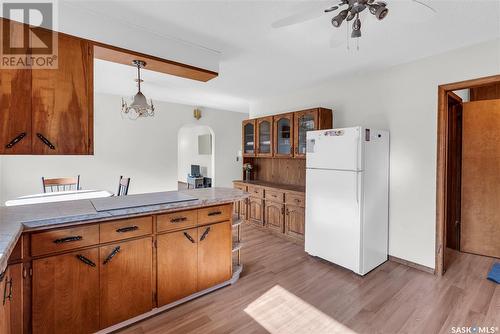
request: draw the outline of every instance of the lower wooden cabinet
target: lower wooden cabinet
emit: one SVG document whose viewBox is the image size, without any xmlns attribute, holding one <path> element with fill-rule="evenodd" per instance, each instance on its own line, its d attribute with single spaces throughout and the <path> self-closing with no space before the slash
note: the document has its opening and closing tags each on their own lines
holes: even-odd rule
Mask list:
<svg viewBox="0 0 500 334">
<path fill-rule="evenodd" d="M 287 236 L 301 240 L 304 240 L 305 230 L 305 209 L 302 207 L 291 205 L 286 205 L 285 214 L 285 231 L 284 231 Z"/>
<path fill-rule="evenodd" d="M 272 230 L 282 233 L 284 232 L 284 204 L 266 200 L 265 205 L 265 221 L 266 227 Z"/>
<path fill-rule="evenodd" d="M 232 257 L 231 253 L 232 245 L 232 229 L 230 221 L 199 227 L 198 230 L 198 291 L 203 290 L 228 280 L 231 278 L 232 264 Z"/>
<path fill-rule="evenodd" d="M 157 240 L 157 283 L 158 305 L 160 307 L 185 297 L 197 291 L 198 277 L 197 278 L 198 268 L 198 229 L 195 228 L 186 230 L 158 235 Z"/>
<path fill-rule="evenodd" d="M 105 328 L 149 311 L 152 309 L 152 265 L 152 255 L 153 251 L 152 246 L 152 237 L 138 239 L 100 247 L 99 252 L 100 278 L 100 328 Z"/>
<path fill-rule="evenodd" d="M 11 321 L 10 320 L 11 303 L 6 299 L 6 295 L 8 295 L 9 288 L 10 284 L 9 282 L 10 278 L 9 269 L 8 267 L 3 273 L 0 273 L 0 333 L 10 333 L 11 326 L 10 325 Z"/>
<path fill-rule="evenodd" d="M 34 334 L 43 333 L 91 333 L 99 330 L 99 251 L 98 247 L 71 253 L 33 260 L 32 295 L 32 326 Z"/>
<path fill-rule="evenodd" d="M 9 265 L 9 281 L 11 285 L 9 289 L 10 317 L 10 334 L 23 334 L 23 314 L 24 316 L 23 304 L 24 296 L 23 263 L 18 263 Z"/>
<path fill-rule="evenodd" d="M 264 212 L 263 204 L 263 200 L 260 198 L 255 197 L 251 197 L 249 198 L 248 211 L 248 220 L 259 225 L 263 225 L 264 223 L 264 219 L 263 210 Z"/>
</svg>

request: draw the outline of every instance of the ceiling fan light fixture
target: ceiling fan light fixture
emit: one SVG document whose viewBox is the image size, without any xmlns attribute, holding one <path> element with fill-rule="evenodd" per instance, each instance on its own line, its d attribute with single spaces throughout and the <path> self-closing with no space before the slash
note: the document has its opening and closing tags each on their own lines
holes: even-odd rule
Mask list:
<svg viewBox="0 0 500 334">
<path fill-rule="evenodd" d="M 331 22 L 333 26 L 337 28 L 341 26 L 342 22 L 346 19 L 349 13 L 349 11 L 347 10 L 342 10 L 339 14 L 332 18 Z"/>
<path fill-rule="evenodd" d="M 351 37 L 353 38 L 357 38 L 361 37 L 361 21 L 358 16 L 354 21 L 353 23 Z"/>
</svg>

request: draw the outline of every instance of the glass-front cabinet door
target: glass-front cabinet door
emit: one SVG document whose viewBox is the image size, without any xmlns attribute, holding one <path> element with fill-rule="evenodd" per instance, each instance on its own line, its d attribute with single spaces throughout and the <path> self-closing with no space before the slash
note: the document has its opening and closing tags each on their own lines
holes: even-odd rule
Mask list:
<svg viewBox="0 0 500 334">
<path fill-rule="evenodd" d="M 294 145 L 295 149 L 294 156 L 297 157 L 305 157 L 306 153 L 306 135 L 307 131 L 317 130 L 318 126 L 318 112 L 316 108 L 312 110 L 308 110 L 295 113 L 294 124 Z"/>
<path fill-rule="evenodd" d="M 272 116 L 266 117 L 257 119 L 257 139 L 258 137 L 257 146 L 257 156 L 272 156 Z"/>
<path fill-rule="evenodd" d="M 278 115 L 273 117 L 274 125 L 274 156 L 289 157 L 293 156 L 293 113 L 285 114 Z"/>
<path fill-rule="evenodd" d="M 255 156 L 256 149 L 255 140 L 255 120 L 244 120 L 242 126 L 243 148 L 243 156 L 248 157 Z"/>
</svg>

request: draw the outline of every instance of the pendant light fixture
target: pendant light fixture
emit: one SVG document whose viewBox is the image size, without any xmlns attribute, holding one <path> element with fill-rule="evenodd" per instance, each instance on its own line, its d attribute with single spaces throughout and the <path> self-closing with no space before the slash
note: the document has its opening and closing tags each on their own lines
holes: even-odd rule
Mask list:
<svg viewBox="0 0 500 334">
<path fill-rule="evenodd" d="M 149 105 L 146 98 L 141 91 L 141 84 L 143 81 L 140 75 L 140 70 L 146 66 L 146 62 L 139 60 L 134 60 L 133 63 L 137 68 L 137 78 L 136 80 L 138 88 L 138 91 L 134 97 L 130 105 L 128 105 L 122 97 L 122 115 L 130 119 L 135 120 L 141 117 L 154 117 L 154 107 L 153 103 L 151 99 Z"/>
</svg>

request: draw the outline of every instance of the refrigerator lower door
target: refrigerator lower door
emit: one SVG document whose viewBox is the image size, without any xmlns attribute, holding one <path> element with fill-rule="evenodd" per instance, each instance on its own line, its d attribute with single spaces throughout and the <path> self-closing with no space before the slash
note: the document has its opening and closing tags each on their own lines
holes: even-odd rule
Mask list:
<svg viewBox="0 0 500 334">
<path fill-rule="evenodd" d="M 360 220 L 361 182 L 362 172 L 307 169 L 306 174 L 306 212 L 305 235 L 305 251 L 311 255 L 317 256 L 360 274 L 360 246 L 361 232 Z"/>
</svg>

